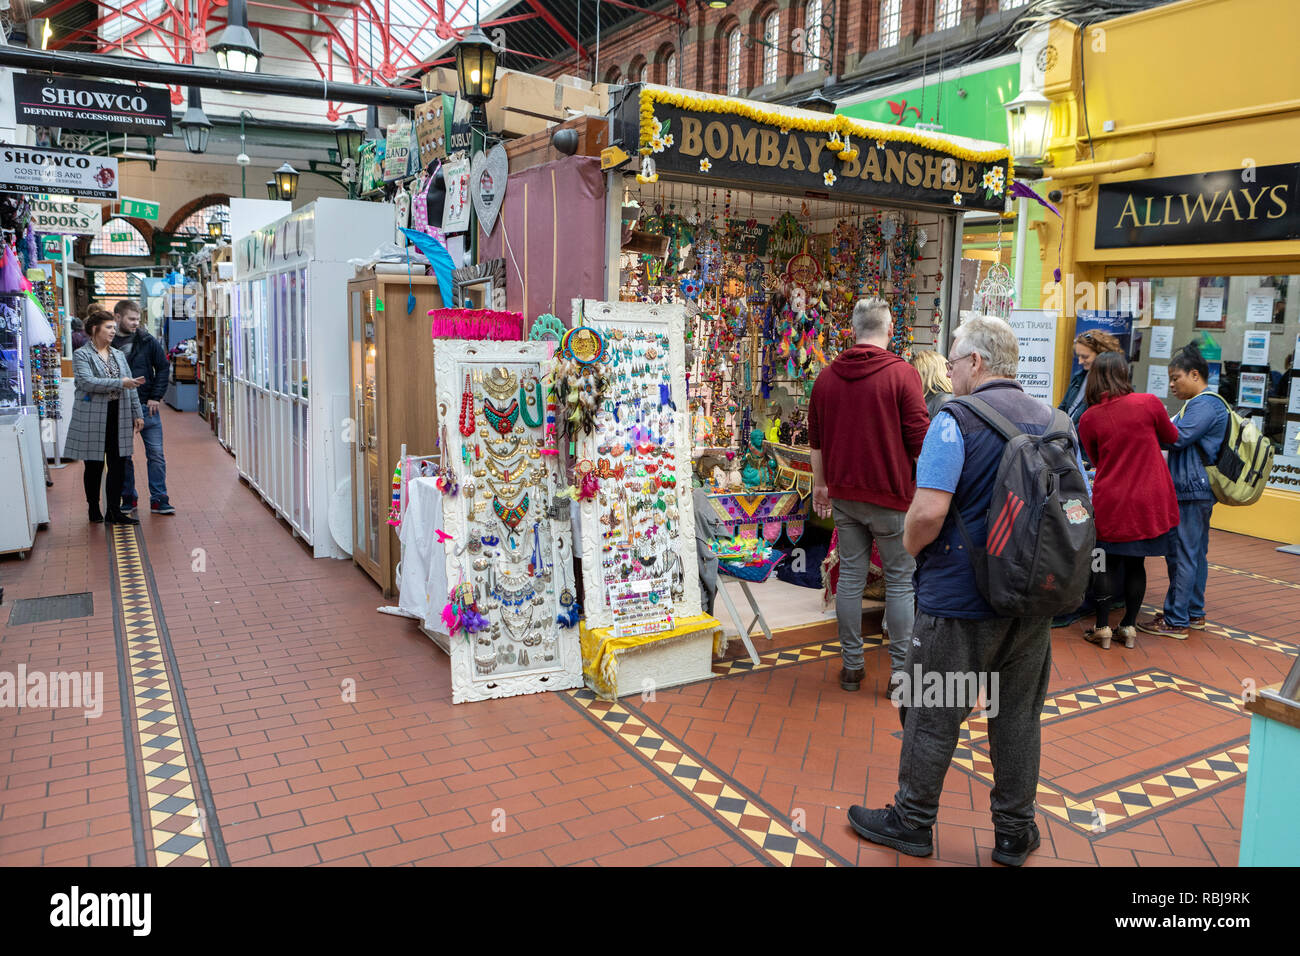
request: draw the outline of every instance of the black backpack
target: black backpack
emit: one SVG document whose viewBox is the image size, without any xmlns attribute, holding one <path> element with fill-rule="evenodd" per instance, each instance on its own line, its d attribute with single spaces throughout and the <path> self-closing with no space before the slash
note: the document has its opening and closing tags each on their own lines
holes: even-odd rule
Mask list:
<svg viewBox="0 0 1300 956">
<path fill-rule="evenodd" d="M 988 515 L 988 536 L 984 552 L 976 551 L 959 510 L 954 508 L 957 524 L 973 564 L 979 593 L 999 615 L 1009 617 L 1052 617 L 1078 608 L 1089 584 L 1096 533 L 1088 484 L 1078 465 L 1076 437 L 1068 414 L 1054 409 L 1052 421 L 1043 436 L 1028 435 L 979 397 L 965 396 L 950 400 L 970 410 L 1006 440 L 993 488 Z"/>
</svg>

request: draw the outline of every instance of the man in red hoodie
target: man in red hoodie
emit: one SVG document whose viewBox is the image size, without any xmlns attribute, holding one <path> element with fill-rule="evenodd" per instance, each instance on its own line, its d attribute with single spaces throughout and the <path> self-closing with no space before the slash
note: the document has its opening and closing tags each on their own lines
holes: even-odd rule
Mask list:
<svg viewBox="0 0 1300 956">
<path fill-rule="evenodd" d="M 808 417 L 814 479 L 814 509 L 821 518 L 834 514 L 840 559 L 836 606 L 842 655 L 841 688 L 858 691 L 865 669 L 861 630 L 862 602 L 873 540 L 879 548 L 886 584 L 885 623 L 888 631 L 892 674 L 903 673 L 915 615 L 912 580 L 916 562 L 903 546 L 904 519 L 915 492 L 915 464 L 930 424 L 918 372 L 909 363 L 886 349 L 894 328 L 888 304 L 881 298 L 858 300 L 851 318 L 856 345 L 842 353 L 819 375 L 814 385 Z"/>
</svg>

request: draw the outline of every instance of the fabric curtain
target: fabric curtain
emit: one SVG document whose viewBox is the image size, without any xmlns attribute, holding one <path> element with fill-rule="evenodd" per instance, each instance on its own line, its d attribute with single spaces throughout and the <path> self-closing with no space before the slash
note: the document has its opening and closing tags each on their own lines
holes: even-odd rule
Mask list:
<svg viewBox="0 0 1300 956">
<path fill-rule="evenodd" d="M 524 312 L 527 330 L 538 316 L 550 312 L 570 326 L 572 298 L 604 299 L 605 199 L 604 177 L 597 157 L 572 156 L 510 175 L 501 214 L 491 236 L 485 236 L 479 226 L 479 262 L 501 257 L 506 260 L 507 310 Z"/>
</svg>

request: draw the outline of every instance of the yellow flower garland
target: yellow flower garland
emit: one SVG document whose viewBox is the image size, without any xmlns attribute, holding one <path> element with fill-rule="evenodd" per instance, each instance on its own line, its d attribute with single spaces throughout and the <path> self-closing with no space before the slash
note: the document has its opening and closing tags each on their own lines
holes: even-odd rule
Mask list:
<svg viewBox="0 0 1300 956">
<path fill-rule="evenodd" d="M 907 143 L 924 147 L 967 161 L 979 163 L 1006 163 L 1006 185 L 1008 189 L 1012 181 L 1013 160 L 1008 148 L 993 150 L 974 150 L 903 127 L 879 128 L 865 125 L 843 114 L 813 117 L 793 116 L 762 107 L 747 101 L 695 96 L 683 91 L 643 87 L 640 94 L 640 130 L 641 154 L 649 154 L 651 141 L 660 130 L 654 121 L 655 103 L 661 103 L 685 110 L 738 116 L 779 128 L 831 134 L 831 149 L 839 149 L 846 135 L 855 134 L 869 140 Z"/>
</svg>

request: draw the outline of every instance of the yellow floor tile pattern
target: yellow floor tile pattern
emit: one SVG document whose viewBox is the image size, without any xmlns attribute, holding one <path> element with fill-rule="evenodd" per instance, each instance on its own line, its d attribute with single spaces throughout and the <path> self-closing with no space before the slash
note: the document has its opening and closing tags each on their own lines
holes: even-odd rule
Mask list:
<svg viewBox="0 0 1300 956">
<path fill-rule="evenodd" d="M 116 525 L 112 527 L 112 549 L 115 562 L 133 698 L 130 702 L 143 766 L 144 798 L 148 812 L 147 839 L 156 866 L 212 864 L 202 826 L 202 815 L 185 749 L 184 735 L 163 652 L 152 599 L 135 527 Z"/>
<path fill-rule="evenodd" d="M 1300 590 L 1300 583 L 1273 578 L 1249 571 L 1211 563 L 1207 565 L 1209 569 L 1225 573 L 1240 575 L 1263 582 Z"/>
<path fill-rule="evenodd" d="M 1078 802 L 1040 777 L 1037 795 L 1038 807 L 1043 811 L 1095 838 L 1104 834 L 1108 828 L 1154 812 L 1175 799 L 1245 777 L 1248 749 L 1245 742 L 1219 753 L 1189 761 L 1186 765 L 1156 774 L 1144 780 L 1127 783 L 1105 793 Z M 1090 709 L 1157 691 L 1171 690 L 1244 716 L 1240 703 L 1227 693 L 1157 670 L 1150 671 L 1046 698 L 1041 718 L 1044 722 L 1061 719 Z M 955 765 L 991 785 L 994 779 L 991 760 L 975 746 L 987 738 L 987 719 L 973 718 L 965 723 L 953 759 Z"/>
<path fill-rule="evenodd" d="M 695 801 L 722 819 L 773 863 L 783 866 L 806 865 L 834 866 L 839 865 L 810 841 L 749 798 L 728 780 L 714 773 L 620 703 L 601 700 L 590 691 L 584 689 L 567 692 L 589 717 L 650 763 L 662 775 L 689 793 Z"/>
</svg>

